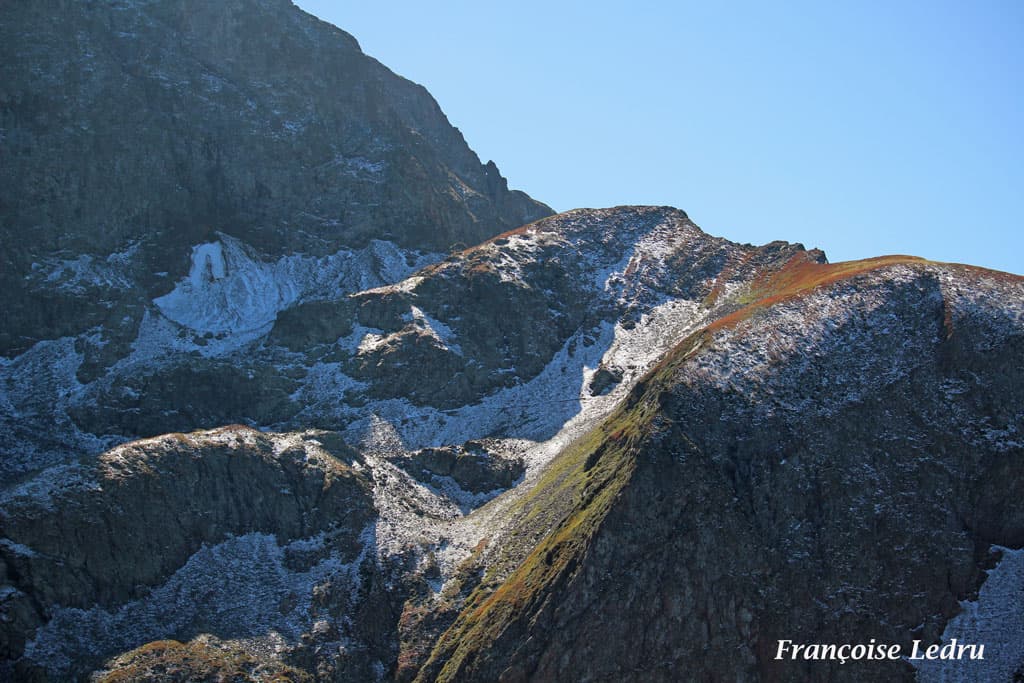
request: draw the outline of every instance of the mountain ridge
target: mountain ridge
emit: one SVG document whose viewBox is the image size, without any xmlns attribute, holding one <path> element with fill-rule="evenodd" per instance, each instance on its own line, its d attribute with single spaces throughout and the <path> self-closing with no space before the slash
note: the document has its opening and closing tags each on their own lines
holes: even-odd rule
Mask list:
<svg viewBox="0 0 1024 683">
<path fill-rule="evenodd" d="M 784 242 L 743 245 L 704 232 L 679 208 L 630 206 L 560 212 L 508 188 L 493 162 L 482 164 L 427 92 L 361 53 L 357 40 L 280 0 L 123 0 L 114 2 L 16 3 L 0 22 L 0 151 L 14 163 L 2 166 L 0 314 L 0 676 L 20 680 L 199 680 L 223 677 L 340 681 L 711 680 L 1009 680 L 1024 675 L 1024 620 L 1012 618 L 1024 580 L 1024 516 L 1017 509 L 1024 451 L 1024 277 L 898 255 L 830 264 L 822 251 Z M 780 638 L 938 642 L 952 637 L 990 643 L 988 661 L 952 669 L 929 665 L 774 661 L 773 644 Z"/>
<path fill-rule="evenodd" d="M 651 618 L 650 609 L 595 607 L 588 603 L 617 600 L 590 583 L 602 581 L 594 576 L 580 579 L 588 559 L 602 543 L 594 539 L 607 528 L 610 510 L 627 506 L 626 514 L 642 517 L 644 521 L 616 530 L 621 535 L 632 529 L 662 529 L 659 542 L 670 543 L 667 529 L 686 522 L 667 522 L 644 501 L 622 502 L 636 469 L 646 467 L 650 457 L 668 447 L 678 458 L 681 451 L 696 459 L 706 457 L 694 439 L 680 432 L 682 425 L 662 414 L 670 404 L 666 399 L 666 380 L 702 351 L 703 337 L 724 319 L 719 320 L 684 340 L 638 383 L 620 409 L 584 441 L 571 446 L 562 456 L 579 490 L 573 497 L 577 505 L 507 578 L 483 583 L 468 599 L 456 622 L 439 640 L 416 680 L 487 680 L 500 674 L 502 680 L 552 680 L 567 674 L 626 680 L 674 680 L 680 669 L 692 675 L 715 676 L 731 670 L 743 680 L 793 676 L 794 670 L 771 663 L 770 646 L 753 644 L 736 665 L 735 648 L 745 648 L 742 638 L 756 638 L 758 611 L 749 606 L 738 611 L 739 640 L 713 655 L 697 641 L 708 641 L 677 623 L 670 642 L 658 638 L 656 647 L 665 647 L 674 642 L 680 662 L 659 664 L 647 649 L 656 646 L 635 639 L 622 623 L 633 623 L 642 634 L 650 631 L 638 620 Z M 588 596 L 576 608 L 590 615 L 584 623 L 609 622 L 605 634 L 584 632 L 587 642 L 550 646 L 566 628 L 575 633 L 579 612 L 561 626 L 541 626 L 541 619 L 551 619 L 551 605 L 569 583 L 579 583 Z M 606 565 L 595 571 L 599 576 L 621 581 L 658 572 L 659 566 L 672 566 L 673 557 L 636 564 L 635 555 L 628 574 Z M 881 671 L 851 664 L 844 667 L 831 666 L 828 674 L 842 680 L 863 680 L 864 675 L 879 679 Z M 985 524 L 996 524 L 1002 535 L 986 537 L 984 543 L 1016 545 L 1020 539 L 1020 530 L 991 519 Z M 658 466 L 662 474 L 644 484 L 646 491 L 661 489 L 673 475 L 663 459 Z M 985 580 L 968 571 L 954 597 L 961 600 L 973 590 L 971 582 Z M 629 596 L 643 596 L 642 585 L 661 592 L 665 577 L 656 581 L 640 579 Z M 758 556 L 743 570 L 733 569 L 726 575 L 735 580 L 752 571 Z M 867 435 L 849 436 L 843 447 L 855 450 Z M 958 466 L 966 479 L 977 478 L 974 466 Z M 704 495 L 715 495 L 717 487 L 733 488 L 721 479 Z M 948 344 L 943 313 L 938 336 Z M 946 597 L 946 615 L 956 612 L 955 602 Z M 892 681 L 906 677 L 910 671 L 891 671 Z M 992 505 L 995 509 L 1006 508 L 1013 495 Z M 1001 472 L 1005 466 L 989 461 L 989 471 Z M 1019 450 L 1021 445 L 1010 440 L 1002 449 Z M 873 544 L 879 540 L 871 535 L 858 541 Z M 553 648 L 542 656 L 535 650 L 546 645 Z M 697 665 L 691 647 L 703 652 Z M 903 515 L 899 522 L 920 530 Z M 747 535 L 747 546 L 758 546 L 753 536 Z M 1019 291 L 1024 280 L 1010 276 Z M 621 562 L 632 556 L 624 551 L 618 553 Z M 926 555 L 924 561 L 929 563 L 941 555 Z M 971 563 L 959 560 L 962 573 Z M 808 668 L 800 676 L 817 677 Z M 1016 348 L 1011 354 L 1020 354 L 1019 331 Z M 980 669 L 971 669 L 971 676 L 983 675 Z M 597 616 L 605 608 L 612 616 Z M 635 662 L 638 668 L 630 670 L 627 662 Z M 702 429 L 699 423 L 690 422 L 691 428 Z M 881 268 L 907 265 L 888 263 Z M 521 621 L 529 619 L 528 632 Z M 677 519 L 666 511 L 664 518 Z M 689 635 L 678 636 L 680 628 Z M 643 597 L 629 598 L 642 603 Z"/>
<path fill-rule="evenodd" d="M 516 585 L 513 570 L 521 562 L 530 567 L 530 558 L 540 558 L 545 567 L 550 556 L 552 567 L 562 566 L 556 560 L 558 554 L 550 554 L 553 547 L 559 547 L 559 515 L 573 517 L 574 501 L 582 500 L 590 502 L 583 508 L 593 514 L 594 509 L 611 510 L 617 500 L 616 493 L 626 490 L 630 477 L 623 475 L 632 465 L 614 466 L 629 451 L 635 459 L 638 443 L 651 444 L 652 437 L 644 432 L 658 432 L 647 416 L 638 421 L 633 415 L 639 405 L 661 405 L 662 398 L 653 402 L 648 396 L 653 392 L 663 394 L 664 390 L 655 390 L 652 385 L 665 381 L 657 378 L 678 370 L 709 352 L 706 350 L 714 346 L 716 335 L 740 335 L 740 338 L 773 338 L 750 329 L 757 329 L 758 320 L 779 315 L 778 311 L 790 311 L 786 316 L 805 310 L 817 310 L 816 325 L 846 308 L 835 308 L 838 294 L 860 302 L 872 288 L 898 288 L 892 291 L 920 292 L 911 296 L 925 296 L 927 310 L 935 310 L 927 325 L 938 344 L 950 344 L 950 340 L 963 334 L 964 324 L 980 314 L 971 308 L 974 304 L 951 305 L 950 301 L 983 295 L 984 305 L 991 308 L 994 292 L 1006 291 L 1001 297 L 1012 302 L 1015 295 L 1009 293 L 1021 290 L 1023 278 L 956 265 L 938 264 L 906 257 L 881 257 L 863 262 L 822 265 L 823 256 L 817 252 L 804 252 L 788 245 L 767 245 L 768 268 L 748 270 L 739 287 L 727 285 L 737 268 L 727 268 L 729 261 L 718 261 L 719 277 L 698 280 L 702 284 L 690 293 L 703 307 L 712 307 L 717 312 L 710 317 L 698 318 L 681 337 L 666 337 L 663 347 L 649 356 L 642 374 L 630 370 L 626 378 L 612 379 L 613 394 L 602 395 L 603 388 L 597 390 L 593 381 L 597 377 L 597 363 L 589 383 L 585 376 L 565 388 L 571 391 L 574 385 L 583 397 L 571 400 L 579 402 L 584 409 L 576 417 L 579 425 L 566 431 L 565 424 L 553 440 L 549 431 L 538 435 L 543 440 L 532 444 L 506 436 L 481 444 L 484 459 L 477 462 L 486 465 L 489 462 L 497 465 L 504 461 L 526 463 L 525 476 L 521 475 L 504 496 L 495 497 L 493 492 L 482 497 L 471 495 L 461 487 L 470 480 L 445 480 L 452 465 L 444 465 L 444 458 L 454 458 L 448 462 L 457 462 L 465 458 L 467 466 L 472 449 L 481 449 L 481 445 L 455 452 L 438 460 L 439 454 L 410 453 L 401 432 L 404 428 L 397 421 L 391 426 L 379 417 L 374 417 L 373 426 L 360 442 L 358 438 L 353 441 L 358 444 L 372 480 L 376 481 L 373 505 L 380 517 L 376 523 L 378 561 L 386 563 L 386 558 L 403 557 L 407 531 L 423 525 L 431 515 L 438 515 L 437 520 L 450 519 L 440 524 L 435 538 L 426 548 L 447 546 L 446 557 L 428 561 L 434 551 L 428 552 L 417 561 L 417 568 L 410 574 L 400 569 L 399 576 L 404 576 L 403 582 L 413 582 L 407 589 L 413 593 L 397 592 L 397 596 L 409 596 L 404 610 L 410 614 L 418 614 L 420 610 L 433 609 L 433 601 L 446 592 L 436 593 L 423 604 L 414 596 L 420 571 L 439 576 L 444 585 L 460 586 L 458 598 L 450 594 L 447 600 L 453 600 L 435 616 L 435 622 L 409 621 L 402 636 L 411 643 L 422 643 L 422 638 L 438 638 L 435 655 L 445 661 L 462 661 L 453 659 L 446 649 L 454 636 L 442 636 L 433 629 L 453 618 L 452 610 L 469 614 L 479 608 L 471 607 L 485 598 L 474 597 L 474 586 L 485 586 L 483 596 L 496 589 L 499 594 L 517 596 L 516 601 L 530 593 L 507 587 Z M 386 303 L 385 310 L 391 310 L 385 317 L 416 330 L 419 325 L 443 327 L 430 313 L 421 313 L 421 319 L 414 316 L 402 318 L 402 308 L 415 310 L 416 302 L 406 298 L 422 288 L 425 282 L 444 275 L 445 279 L 456 274 L 470 283 L 476 277 L 486 277 L 503 284 L 511 293 L 534 281 L 524 270 L 542 252 L 540 246 L 550 240 L 561 251 L 549 253 L 538 262 L 550 263 L 550 253 L 586 255 L 586 250 L 578 251 L 573 242 L 563 242 L 573 234 L 586 236 L 586 243 L 599 248 L 600 240 L 593 237 L 603 234 L 621 236 L 629 233 L 620 229 L 604 232 L 616 220 L 634 221 L 643 216 L 655 218 L 655 221 L 629 239 L 638 239 L 641 244 L 649 235 L 658 235 L 658 255 L 640 256 L 628 250 L 627 257 L 616 251 L 611 260 L 616 267 L 604 271 L 601 266 L 596 267 L 601 276 L 604 288 L 611 284 L 612 301 L 620 301 L 608 312 L 617 317 L 616 336 L 630 334 L 629 325 L 638 324 L 641 335 L 646 334 L 651 322 L 648 319 L 661 304 L 656 304 L 659 299 L 649 299 L 653 291 L 645 288 L 661 286 L 657 269 L 650 269 L 651 264 L 665 263 L 662 238 L 669 235 L 693 234 L 698 240 L 709 237 L 700 232 L 675 232 L 675 227 L 668 232 L 657 232 L 674 220 L 685 224 L 684 213 L 634 207 L 593 212 L 578 211 L 545 219 L 541 223 L 504 238 L 500 237 L 479 246 L 447 257 L 448 261 L 427 267 L 426 270 L 410 277 L 408 284 L 387 285 L 372 292 L 350 295 L 357 298 L 368 295 L 368 302 L 375 306 L 378 296 L 386 302 L 396 296 L 401 303 Z M 394 645 L 400 649 L 396 655 L 404 664 L 399 669 L 401 679 L 418 671 L 424 681 L 435 675 L 443 679 L 455 672 L 472 680 L 476 669 L 449 669 L 450 663 L 436 670 L 434 659 L 423 659 L 422 644 L 414 646 L 421 655 L 402 650 L 402 645 Z M 757 368 L 770 368 L 764 361 L 736 360 L 743 357 L 730 354 L 734 359 L 723 365 L 720 361 L 702 365 L 708 379 L 732 365 L 740 374 L 765 371 Z M 785 411 L 792 400 L 798 400 L 799 405 L 816 405 L 798 392 L 794 398 L 786 398 L 791 388 L 758 390 L 764 407 L 778 405 Z M 1006 323 L 990 324 L 987 343 L 999 344 L 998 339 L 1013 339 L 1013 330 L 1020 327 L 1020 310 L 1005 318 Z M 626 452 L 617 445 L 610 452 L 607 445 L 573 457 L 571 453 L 581 453 L 578 438 L 586 442 L 614 437 L 616 443 L 626 443 Z M 740 269 L 753 267 L 752 257 L 758 253 L 758 248 L 734 251 L 731 263 Z M 17 545 L 29 541 L 40 532 L 29 526 L 22 533 L 5 523 L 5 533 Z M 436 499 L 437 493 L 415 492 L 422 482 L 431 482 L 430 486 L 453 486 L 442 498 Z M 469 348 L 464 346 L 465 340 L 448 329 L 447 341 L 428 335 L 430 345 L 438 342 L 448 347 L 456 342 L 463 345 L 463 351 Z M 592 357 L 605 357 L 616 347 L 606 341 L 595 347 Z M 400 511 L 395 506 L 404 507 L 411 499 L 424 508 L 419 512 Z M 646 312 L 630 312 L 630 302 L 648 301 Z M 830 371 L 810 375 L 840 380 L 846 373 Z M 592 536 L 584 536 L 581 540 L 562 540 L 586 549 Z M 890 351 L 877 357 L 905 358 L 897 363 L 909 362 L 906 353 L 894 354 Z M 618 286 L 620 277 L 625 282 L 645 283 L 639 290 L 632 286 Z M 1014 532 L 1011 535 L 993 537 L 993 542 L 1010 543 Z M 457 502 L 456 508 L 435 507 L 447 496 L 452 496 L 444 506 Z M 467 561 L 478 568 L 465 576 L 463 567 Z M 602 475 L 607 483 L 599 484 L 573 484 L 572 482 L 597 481 Z M 18 497 L 8 499 L 2 507 L 11 515 L 11 505 Z M 459 285 L 452 290 L 452 282 L 445 280 L 443 291 L 457 292 Z M 983 439 L 970 445 L 975 450 L 987 448 Z M 514 239 L 531 239 L 530 246 L 516 245 Z M 1019 418 L 1011 413 L 1004 418 L 1010 426 Z M 730 386 L 731 379 L 722 385 L 718 378 L 709 387 Z M 908 315 L 912 309 L 894 308 L 898 315 Z M 458 443 L 464 436 L 449 438 L 441 443 Z M 847 358 L 848 350 L 831 354 L 837 358 Z M 616 420 L 626 420 L 622 428 L 612 428 Z M 572 474 L 574 467 L 580 467 L 585 477 Z M 400 412 L 409 415 L 408 403 L 400 406 Z M 470 532 L 455 544 L 453 536 Z M 492 477 L 484 470 L 472 477 Z M 754 408 L 739 406 L 741 415 Z M 901 283 L 921 282 L 910 289 Z M 866 355 L 856 363 L 872 363 Z M 855 389 L 855 393 L 870 393 L 870 389 Z M 18 566 L 18 560 L 7 560 L 11 567 Z M 418 631 L 413 624 L 422 624 L 426 631 Z M 995 322 L 986 314 L 978 320 Z M 602 419 L 612 420 L 604 427 L 599 426 Z M 433 292 L 431 299 L 436 301 L 436 292 L 428 287 L 426 291 Z M 693 437 L 684 437 L 681 443 L 689 443 Z M 571 493 L 577 485 L 582 487 L 579 493 Z M 568 262 L 560 261 L 559 267 L 569 267 Z M 602 310 L 590 303 L 588 310 Z M 32 572 L 37 576 L 47 576 L 38 570 Z M 509 255 L 518 254 L 517 259 L 509 260 Z M 479 411 L 467 413 L 467 415 L 482 415 Z M 600 417 L 612 411 L 612 418 Z M 1012 451 L 1012 437 L 1006 437 Z M 388 609 L 401 611 L 397 604 Z M 619 447 L 619 456 L 610 455 Z M 1007 388 L 1000 390 L 1000 395 L 1006 395 Z M 692 249 L 693 243 L 681 243 Z M 493 596 L 484 604 L 493 604 Z M 829 390 L 832 394 L 843 385 Z M 624 300 L 621 293 L 631 293 Z M 553 524 L 553 535 L 547 535 Z M 735 244 L 727 249 L 739 249 Z M 793 354 L 791 342 L 788 353 Z M 395 376 L 391 371 L 387 375 L 389 378 Z M 668 223 L 657 222 L 670 218 Z M 30 586 L 21 583 L 23 590 Z M 547 512 L 538 512 L 538 506 Z M 467 608 L 459 606 L 466 601 Z M 464 642 L 461 636 L 455 642 Z M 349 435 L 350 440 L 358 431 Z M 383 485 L 385 480 L 394 482 Z"/>
</svg>

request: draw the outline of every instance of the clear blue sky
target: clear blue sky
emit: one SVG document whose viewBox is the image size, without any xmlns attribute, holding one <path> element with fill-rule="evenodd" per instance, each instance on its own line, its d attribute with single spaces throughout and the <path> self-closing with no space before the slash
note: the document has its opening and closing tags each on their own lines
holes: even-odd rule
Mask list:
<svg viewBox="0 0 1024 683">
<path fill-rule="evenodd" d="M 888 253 L 906 253 L 1024 273 L 1024 2 L 1019 0 L 852 2 L 534 2 L 342 2 L 298 0 L 299 6 L 355 35 L 366 52 L 400 74 L 427 87 L 482 160 L 494 159 L 511 184 L 560 210 L 628 204 L 667 204 L 683 208 L 708 233 L 757 244 L 781 238 L 823 248 L 833 262 Z"/>
</svg>

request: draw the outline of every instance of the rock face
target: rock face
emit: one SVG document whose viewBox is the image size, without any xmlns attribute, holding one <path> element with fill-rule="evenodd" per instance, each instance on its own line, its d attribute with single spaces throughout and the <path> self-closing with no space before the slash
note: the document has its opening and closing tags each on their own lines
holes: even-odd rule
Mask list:
<svg viewBox="0 0 1024 683">
<path fill-rule="evenodd" d="M 399 280 L 456 246 L 464 247 L 551 213 L 551 209 L 509 189 L 493 163 L 482 164 L 427 92 L 363 54 L 353 37 L 300 11 L 286 0 L 237 0 L 213 3 L 185 0 L 15 3 L 5 8 L 0 23 L 0 181 L 5 189 L 0 208 L 0 347 L 5 385 L 15 384 L 15 397 L 0 424 L 3 471 L 25 471 L 64 460 L 62 453 L 98 452 L 115 441 L 94 442 L 78 431 L 140 436 L 241 422 L 270 425 L 286 418 L 294 382 L 273 373 L 239 374 L 236 361 L 195 366 L 190 359 L 155 376 L 133 360 L 178 352 L 215 358 L 267 334 L 281 311 Z M 104 379 L 127 390 L 129 403 L 141 389 L 141 403 L 115 416 L 95 414 L 95 400 L 74 401 L 78 386 Z M 29 374 L 53 376 L 32 388 L 6 372 L 6 360 L 36 358 Z M 262 411 L 240 406 L 232 397 L 266 386 Z M 183 385 L 195 390 L 195 402 L 178 402 Z M 49 444 L 31 433 L 52 435 Z"/>
<path fill-rule="evenodd" d="M 411 473 L 416 479 L 428 483 L 436 478 L 450 477 L 460 488 L 471 493 L 481 493 L 512 488 L 526 471 L 522 460 L 504 457 L 501 452 L 491 452 L 480 442 L 470 441 L 462 446 L 451 446 L 436 448 L 425 448 L 396 460 L 396 464 Z"/>
<path fill-rule="evenodd" d="M 1024 676 L 1024 515 L 1015 503 L 1024 480 L 1024 279 L 904 256 L 828 265 L 823 253 L 793 244 L 742 245 L 705 234 L 678 208 L 629 206 L 558 214 L 507 187 L 493 164 L 482 165 L 426 92 L 361 53 L 354 39 L 279 0 L 120 0 L 116 2 L 14 2 L 0 17 L 0 227 L 0 680 L 505 680 L 1012 680 Z M 903 645 L 962 639 L 990 643 L 985 662 L 933 664 L 777 661 L 776 642 L 868 642 Z"/>
<path fill-rule="evenodd" d="M 61 620 L 80 621 L 105 630 L 107 639 L 118 637 L 121 613 L 109 609 L 129 604 L 152 609 L 171 599 L 179 613 L 157 616 L 162 628 L 199 629 L 188 601 L 202 598 L 193 590 L 216 594 L 215 586 L 202 586 L 202 576 L 182 575 L 178 588 L 161 597 L 159 586 L 209 545 L 222 547 L 221 568 L 237 574 L 231 558 L 245 562 L 245 548 L 223 548 L 228 539 L 244 538 L 275 556 L 254 558 L 300 577 L 355 562 L 362 549 L 361 536 L 374 517 L 369 481 L 356 453 L 331 434 L 314 432 L 277 438 L 243 427 L 228 427 L 213 432 L 170 435 L 113 449 L 100 458 L 95 468 L 60 471 L 6 492 L 1 520 L 4 542 L 1 569 L 10 588 L 5 605 L 17 619 L 3 623 L 0 644 L 6 657 L 24 647 L 23 636 L 49 620 L 51 632 L 40 631 L 31 647 L 58 651 L 72 671 L 90 660 L 90 650 L 101 650 L 104 641 L 76 643 L 61 639 Z M 282 592 L 279 621 L 308 619 L 303 597 L 283 584 L 251 599 L 268 598 Z M 221 618 L 220 628 L 249 628 Z M 265 606 L 273 615 L 277 604 Z"/>
<path fill-rule="evenodd" d="M 962 600 L 976 601 L 987 569 L 999 568 L 1000 546 L 1020 547 L 1024 530 L 1014 500 L 1022 483 L 1022 385 L 1019 370 L 1024 353 L 1024 280 L 957 266 L 883 260 L 835 266 L 802 264 L 785 270 L 766 284 L 763 299 L 683 340 L 598 431 L 563 455 L 569 485 L 536 491 L 536 506 L 571 497 L 565 517 L 505 580 L 479 588 L 420 674 L 422 680 L 771 680 L 915 680 L 910 663 L 775 661 L 778 639 L 803 643 L 899 643 L 909 655 L 913 640 L 938 643 Z M 1024 660 L 1017 631 L 994 659 L 1018 675 Z M 961 662 L 963 680 L 1001 680 L 980 662 Z"/>
<path fill-rule="evenodd" d="M 17 2 L 6 8 L 0 23 L 0 182 L 5 187 L 0 237 L 5 245 L 1 270 L 0 355 L 22 352 L 38 340 L 77 334 L 93 326 L 137 328 L 144 301 L 166 293 L 189 268 L 189 250 L 223 233 L 241 240 L 273 259 L 294 252 L 323 256 L 383 239 L 407 250 L 443 252 L 455 244 L 469 245 L 552 212 L 520 192 L 510 191 L 494 163 L 482 164 L 424 88 L 400 78 L 361 51 L 353 37 L 300 11 L 286 0 L 235 0 L 213 3 L 189 0 L 127 0 L 115 2 Z M 130 266 L 118 270 L 118 255 L 132 251 Z"/>
</svg>

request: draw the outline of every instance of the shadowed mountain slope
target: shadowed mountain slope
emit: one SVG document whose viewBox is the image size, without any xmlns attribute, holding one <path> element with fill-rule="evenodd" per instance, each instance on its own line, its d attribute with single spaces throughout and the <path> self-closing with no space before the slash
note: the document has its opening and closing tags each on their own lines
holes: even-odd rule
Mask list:
<svg viewBox="0 0 1024 683">
<path fill-rule="evenodd" d="M 989 642 L 988 662 L 959 662 L 966 680 L 1008 680 L 1024 663 L 1020 625 L 1004 617 L 1008 605 L 979 592 L 989 569 L 1020 584 L 1018 548 L 1024 541 L 1024 519 L 1014 511 L 1024 475 L 1021 462 L 1024 279 L 1004 274 L 901 257 L 833 265 L 796 263 L 760 283 L 750 305 L 684 339 L 634 390 L 614 416 L 552 462 L 550 479 L 530 493 L 530 507 L 560 507 L 563 511 L 552 532 L 510 573 L 497 563 L 436 647 L 420 680 L 694 680 L 915 680 L 909 662 L 781 662 L 774 659 L 779 638 L 801 643 L 898 642 L 909 654 L 913 640 Z M 951 619 L 970 600 L 974 623 Z M 919 680 L 942 673 L 929 662 Z"/>
<path fill-rule="evenodd" d="M 363 54 L 354 38 L 281 0 L 138 0 L 78 2 L 45 1 L 8 3 L 0 20 L 0 178 L 4 189 L 0 238 L 5 245 L 0 272 L 0 354 L 10 356 L 40 340 L 76 334 L 92 327 L 138 326 L 144 300 L 165 294 L 188 269 L 191 247 L 224 232 L 274 258 L 295 252 L 322 257 L 382 239 L 404 250 L 438 252 L 457 244 L 469 245 L 552 212 L 522 193 L 510 191 L 494 163 L 482 164 L 428 93 Z"/>
</svg>

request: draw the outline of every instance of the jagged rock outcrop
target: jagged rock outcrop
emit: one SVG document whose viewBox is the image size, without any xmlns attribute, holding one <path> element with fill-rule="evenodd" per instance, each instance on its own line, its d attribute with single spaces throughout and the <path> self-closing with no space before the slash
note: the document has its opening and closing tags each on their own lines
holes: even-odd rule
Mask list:
<svg viewBox="0 0 1024 683">
<path fill-rule="evenodd" d="M 273 681 L 293 683 L 313 683 L 314 677 L 309 673 L 268 658 L 259 658 L 242 648 L 209 636 L 203 636 L 184 644 L 177 641 L 160 641 L 148 644 L 112 660 L 107 671 L 97 673 L 93 678 L 99 683 L 215 683 L 222 681 L 231 681 L 235 683 L 255 683 L 261 681 Z"/>
<path fill-rule="evenodd" d="M 449 477 L 463 490 L 475 494 L 512 488 L 525 472 L 525 465 L 520 459 L 507 457 L 499 450 L 495 452 L 489 451 L 484 443 L 470 440 L 463 445 L 422 449 L 394 460 L 395 464 L 410 472 L 415 478 L 429 484 L 440 478 Z"/>
<path fill-rule="evenodd" d="M 380 396 L 401 397 L 444 408 L 465 404 L 479 396 L 535 378 L 576 331 L 594 328 L 605 320 L 630 322 L 666 299 L 703 301 L 727 265 L 747 258 L 746 276 L 799 248 L 787 244 L 779 254 L 768 248 L 757 253 L 702 233 L 681 211 L 665 208 L 624 207 L 616 210 L 570 212 L 515 230 L 424 270 L 411 280 L 352 296 L 360 324 L 380 331 L 371 344 L 363 344 L 351 374 L 358 379 L 375 380 L 370 391 Z"/>
</svg>

